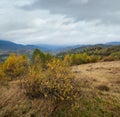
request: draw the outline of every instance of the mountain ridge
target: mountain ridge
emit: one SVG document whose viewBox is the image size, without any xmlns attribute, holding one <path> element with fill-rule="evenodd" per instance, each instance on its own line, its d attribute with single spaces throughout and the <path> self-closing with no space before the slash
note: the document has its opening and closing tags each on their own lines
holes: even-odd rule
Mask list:
<svg viewBox="0 0 120 117">
<path fill-rule="evenodd" d="M 1 40 L 0 41 L 0 50 L 7 51 L 11 51 L 26 50 L 34 50 L 36 48 L 43 50 L 41 51 L 56 53 L 62 51 L 64 51 L 74 49 L 81 47 L 82 48 L 94 46 L 107 46 L 112 45 L 110 46 L 115 45 L 120 45 L 120 42 L 108 42 L 104 44 L 93 44 L 79 45 L 80 44 L 76 45 L 53 45 L 43 44 L 31 45 L 27 45 L 17 44 L 11 41 Z"/>
</svg>

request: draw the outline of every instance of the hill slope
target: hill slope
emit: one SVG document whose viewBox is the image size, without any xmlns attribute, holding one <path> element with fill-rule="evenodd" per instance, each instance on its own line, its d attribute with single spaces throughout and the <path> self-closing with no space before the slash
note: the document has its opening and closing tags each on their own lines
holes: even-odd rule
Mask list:
<svg viewBox="0 0 120 117">
<path fill-rule="evenodd" d="M 0 50 L 4 50 L 2 51 L 7 50 L 9 51 L 14 50 L 15 51 L 19 49 L 24 49 L 26 47 L 23 45 L 18 44 L 8 41 L 6 41 L 0 40 Z"/>
<path fill-rule="evenodd" d="M 64 105 L 67 103 L 60 103 L 62 104 L 58 106 L 60 107 L 55 107 L 55 106 L 51 100 L 43 99 L 33 99 L 35 100 L 28 99 L 24 93 L 24 89 L 23 91 L 19 86 L 19 80 L 13 81 L 8 84 L 8 87 L 2 86 L 0 86 L 0 117 L 52 117 L 58 117 L 62 116 L 63 117 L 67 116 L 74 117 L 78 116 L 79 117 L 104 117 L 110 117 L 114 116 L 115 117 L 119 117 L 120 113 L 120 65 L 120 61 L 116 61 L 114 62 L 102 62 L 93 64 L 89 64 L 77 66 L 72 67 L 72 70 L 76 76 L 77 79 L 81 81 L 81 95 L 80 99 L 76 104 L 76 108 L 71 111 L 72 110 L 66 110 L 68 109 L 67 105 Z M 63 108 L 61 111 L 58 109 Z"/>
<path fill-rule="evenodd" d="M 49 52 L 53 54 L 55 54 L 59 52 L 71 49 L 77 47 L 79 47 L 79 45 L 73 46 L 57 45 L 49 45 L 45 44 L 31 45 L 27 45 L 17 44 L 10 41 L 8 41 L 0 40 L 0 51 L 14 52 L 21 53 L 21 51 L 29 51 L 27 50 L 31 51 L 35 49 L 36 48 L 37 48 L 45 52 Z"/>
</svg>

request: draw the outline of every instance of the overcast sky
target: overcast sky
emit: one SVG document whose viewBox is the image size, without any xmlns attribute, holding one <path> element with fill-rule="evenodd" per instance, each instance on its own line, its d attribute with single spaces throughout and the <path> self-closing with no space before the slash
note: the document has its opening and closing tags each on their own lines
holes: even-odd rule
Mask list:
<svg viewBox="0 0 120 117">
<path fill-rule="evenodd" d="M 90 44 L 103 43 L 113 41 L 120 41 L 120 0 L 0 0 L 0 39 L 5 40 L 13 41 L 14 42 L 24 44 L 48 44 L 59 45 L 66 44 L 64 45 L 75 44 Z"/>
</svg>

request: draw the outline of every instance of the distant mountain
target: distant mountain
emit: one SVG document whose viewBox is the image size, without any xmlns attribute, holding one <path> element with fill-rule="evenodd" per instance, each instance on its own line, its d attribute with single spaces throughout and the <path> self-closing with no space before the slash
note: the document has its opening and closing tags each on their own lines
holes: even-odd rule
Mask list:
<svg viewBox="0 0 120 117">
<path fill-rule="evenodd" d="M 75 46 L 74 48 L 70 48 L 70 49 L 66 51 L 66 50 L 61 52 L 57 54 L 58 56 L 61 55 L 65 55 L 67 53 L 71 53 L 69 54 L 73 53 L 77 53 L 81 52 L 86 49 L 95 48 L 103 48 L 107 46 L 110 46 L 108 45 L 101 44 L 98 44 L 94 45 L 87 45 Z"/>
<path fill-rule="evenodd" d="M 105 44 L 107 45 L 120 45 L 120 42 L 109 42 L 107 43 Z"/>
<path fill-rule="evenodd" d="M 18 51 L 22 52 L 21 51 L 23 52 L 24 51 L 28 52 L 26 51 L 32 51 L 36 48 L 43 50 L 41 51 L 49 52 L 55 54 L 60 52 L 75 51 L 73 52 L 77 51 L 75 52 L 82 50 L 86 48 L 100 47 L 104 47 L 112 45 L 120 45 L 120 42 L 111 42 L 104 44 L 88 45 L 49 45 L 45 44 L 31 45 L 27 45 L 17 44 L 13 42 L 10 41 L 0 40 L 0 50 L 5 51 L 20 52 Z"/>
<path fill-rule="evenodd" d="M 83 50 L 100 49 L 101 48 L 101 49 L 108 48 L 113 46 L 117 46 L 117 47 L 115 47 L 115 48 L 119 48 L 120 47 L 120 42 L 109 42 L 104 44 L 94 44 L 94 45 L 77 45 L 77 46 L 73 46 L 73 48 L 70 48 L 67 51 L 65 50 L 65 51 L 63 51 L 57 54 L 57 55 L 63 55 L 67 53 L 78 53 L 78 52 L 82 52 Z M 114 48 L 114 47 L 113 48 Z"/>
<path fill-rule="evenodd" d="M 41 49 L 43 51 L 49 51 L 54 49 L 56 49 L 51 46 L 40 44 L 42 45 L 27 45 L 17 44 L 13 42 L 9 41 L 0 40 L 0 50 L 5 51 L 14 51 L 12 52 L 16 51 L 29 50 L 34 50 L 36 48 Z M 56 48 L 57 48 L 57 47 L 56 46 Z M 50 50 L 50 48 L 51 48 L 51 49 Z"/>
<path fill-rule="evenodd" d="M 24 49 L 26 47 L 23 45 L 18 44 L 8 41 L 0 40 L 0 50 L 2 50 L 6 51 L 4 50 L 9 51 L 15 51 L 20 49 Z"/>
<path fill-rule="evenodd" d="M 53 54 L 59 53 L 60 52 L 67 51 L 71 49 L 73 49 L 77 47 L 80 47 L 80 45 L 51 45 L 43 44 L 39 44 L 41 45 L 36 45 L 36 47 L 41 49 L 42 50 L 47 52 L 51 52 Z"/>
<path fill-rule="evenodd" d="M 36 48 L 37 48 L 45 52 L 49 52 L 55 54 L 62 51 L 67 51 L 67 50 L 75 48 L 81 46 L 79 45 L 72 46 L 60 45 L 49 45 L 45 44 L 31 45 L 27 45 L 17 44 L 13 42 L 9 41 L 0 40 L 0 50 L 5 51 L 16 52 L 21 51 L 19 52 L 24 51 L 26 51 L 31 50 L 31 51 L 35 49 Z"/>
</svg>

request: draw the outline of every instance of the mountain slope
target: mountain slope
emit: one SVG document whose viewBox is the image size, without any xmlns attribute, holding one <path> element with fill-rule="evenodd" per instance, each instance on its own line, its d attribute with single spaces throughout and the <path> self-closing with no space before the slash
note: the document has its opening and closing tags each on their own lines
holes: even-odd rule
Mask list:
<svg viewBox="0 0 120 117">
<path fill-rule="evenodd" d="M 14 51 L 12 52 L 27 50 L 34 50 L 36 48 L 43 50 L 42 51 L 54 53 L 55 54 L 61 52 L 77 52 L 87 48 L 94 48 L 98 47 L 102 48 L 111 46 L 116 45 L 120 45 L 120 42 L 111 42 L 104 44 L 88 45 L 49 45 L 45 44 L 31 45 L 27 45 L 17 44 L 13 42 L 9 41 L 0 40 L 0 50 L 3 51 Z"/>
<path fill-rule="evenodd" d="M 26 47 L 23 45 L 18 44 L 8 41 L 0 40 L 0 50 L 7 50 L 12 51 L 13 50 L 24 49 Z"/>
<path fill-rule="evenodd" d="M 32 51 L 36 48 L 37 48 L 45 52 L 49 52 L 53 54 L 60 53 L 58 52 L 65 51 L 76 48 L 76 47 L 80 47 L 80 45 L 74 45 L 76 46 L 69 45 L 71 46 L 67 45 L 68 46 L 64 45 L 49 45 L 45 44 L 31 45 L 27 45 L 17 44 L 10 41 L 8 41 L 0 40 L 0 50 L 3 51 L 16 52 L 25 51 L 29 51 L 27 50 Z"/>
<path fill-rule="evenodd" d="M 107 43 L 105 44 L 107 45 L 120 45 L 120 42 L 109 42 Z"/>
</svg>

